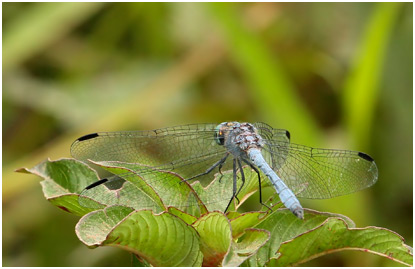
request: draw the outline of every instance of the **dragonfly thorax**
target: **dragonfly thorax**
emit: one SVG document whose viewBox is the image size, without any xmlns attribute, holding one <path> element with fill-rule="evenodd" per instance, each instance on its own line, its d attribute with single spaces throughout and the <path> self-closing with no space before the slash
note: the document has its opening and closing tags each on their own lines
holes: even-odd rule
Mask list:
<svg viewBox="0 0 415 269">
<path fill-rule="evenodd" d="M 223 145 L 234 155 L 238 156 L 242 154 L 247 152 L 250 148 L 255 148 L 259 149 L 263 147 L 263 142 L 262 137 L 258 134 L 257 130 L 253 125 L 249 123 L 229 122 L 225 122 L 220 124 L 216 128 L 215 137 L 216 141 L 219 145 Z"/>
</svg>

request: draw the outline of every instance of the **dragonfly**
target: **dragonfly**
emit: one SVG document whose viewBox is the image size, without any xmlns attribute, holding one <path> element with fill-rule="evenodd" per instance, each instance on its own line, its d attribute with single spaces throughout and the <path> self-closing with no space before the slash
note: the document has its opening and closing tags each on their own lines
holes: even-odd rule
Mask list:
<svg viewBox="0 0 415 269">
<path fill-rule="evenodd" d="M 104 178 L 86 187 L 80 197 L 96 198 L 107 195 L 101 188 L 117 193 L 112 197 L 121 201 L 122 196 L 130 194 L 139 186 L 143 193 L 143 199 L 136 198 L 141 204 L 152 197 L 150 193 L 154 188 L 158 194 L 168 195 L 177 186 L 194 182 L 189 187 L 194 195 L 199 195 L 194 181 L 208 186 L 212 180 L 214 171 L 221 175 L 215 185 L 226 186 L 226 194 L 218 191 L 210 201 L 222 202 L 227 199 L 225 213 L 233 201 L 238 200 L 238 194 L 243 191 L 247 176 L 244 167 L 248 167 L 258 180 L 259 199 L 261 204 L 270 207 L 263 202 L 261 190 L 265 185 L 270 186 L 279 197 L 280 201 L 298 218 L 304 219 L 304 210 L 298 198 L 325 199 L 349 194 L 372 186 L 378 180 L 378 170 L 374 159 L 362 152 L 343 150 L 314 148 L 290 142 L 290 133 L 284 129 L 275 129 L 264 123 L 225 122 L 218 124 L 191 124 L 146 131 L 103 132 L 88 134 L 77 139 L 71 146 L 71 153 L 73 157 L 85 162 L 113 164 L 112 176 Z M 232 181 L 227 184 L 220 181 L 226 170 L 230 172 Z M 189 207 L 198 204 L 199 197 L 185 203 Z M 118 166 L 125 166 L 123 172 L 114 172 Z M 170 198 L 174 200 L 180 195 L 172 194 Z M 164 184 L 163 189 L 157 186 Z M 269 180 L 264 181 L 264 176 Z"/>
</svg>

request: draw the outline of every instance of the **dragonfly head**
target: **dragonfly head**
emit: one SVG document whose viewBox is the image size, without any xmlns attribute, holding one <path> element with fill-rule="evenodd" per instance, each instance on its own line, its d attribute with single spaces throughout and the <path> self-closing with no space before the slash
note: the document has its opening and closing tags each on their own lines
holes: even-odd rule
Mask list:
<svg viewBox="0 0 415 269">
<path fill-rule="evenodd" d="M 218 145 L 224 145 L 225 143 L 225 141 L 228 136 L 229 132 L 241 126 L 241 123 L 237 122 L 222 122 L 222 123 L 218 125 L 215 129 L 214 138 Z"/>
<path fill-rule="evenodd" d="M 225 133 L 229 126 L 227 125 L 232 122 L 224 122 L 220 124 L 215 128 L 214 138 L 217 144 L 220 145 L 224 145 L 225 139 Z"/>
</svg>

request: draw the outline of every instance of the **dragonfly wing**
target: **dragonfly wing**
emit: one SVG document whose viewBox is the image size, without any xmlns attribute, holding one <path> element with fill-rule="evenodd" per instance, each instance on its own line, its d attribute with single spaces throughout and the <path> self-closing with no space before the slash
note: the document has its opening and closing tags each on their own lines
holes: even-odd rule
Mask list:
<svg viewBox="0 0 415 269">
<path fill-rule="evenodd" d="M 136 170 L 141 174 L 148 173 L 155 169 L 175 172 L 184 178 L 189 178 L 205 171 L 218 160 L 225 155 L 226 149 L 215 142 L 214 136 L 216 124 L 193 124 L 160 129 L 151 131 L 106 132 L 90 134 L 77 139 L 71 146 L 71 153 L 73 157 L 84 161 L 88 160 L 97 161 L 116 161 L 136 164 L 141 167 Z"/>
<path fill-rule="evenodd" d="M 289 145 L 290 141 L 290 134 L 287 130 L 283 129 L 275 129 L 268 125 L 264 123 L 255 123 L 254 125 L 257 129 L 259 134 L 263 138 L 265 151 L 262 152 L 262 153 L 270 166 L 275 170 L 277 170 L 283 166 L 286 160 L 288 153 L 286 149 L 279 145 Z"/>
<path fill-rule="evenodd" d="M 324 149 L 315 148 L 284 142 L 275 141 L 272 148 L 273 149 L 265 148 L 269 155 L 274 156 L 282 153 L 285 157 L 285 161 L 281 167 L 273 167 L 274 170 L 288 186 L 299 197 L 315 199 L 324 199 L 349 194 L 363 189 L 372 185 L 377 181 L 378 175 L 377 167 L 373 159 L 365 153 L 355 151 Z"/>
<path fill-rule="evenodd" d="M 113 167 L 124 167 L 129 169 L 113 171 L 119 177 L 110 177 L 104 184 L 87 187 L 82 194 L 85 198 L 81 198 L 88 202 L 90 198 L 96 198 L 103 204 L 109 205 L 114 204 L 120 204 L 138 208 L 160 209 L 160 202 L 156 197 L 162 198 L 162 205 L 192 208 L 198 208 L 198 197 L 187 184 L 198 180 L 203 187 L 211 183 L 217 170 L 204 176 L 200 176 L 187 183 L 183 183 L 182 180 L 201 174 L 225 156 L 226 148 L 217 144 L 214 138 L 216 124 L 200 124 L 198 125 L 188 125 L 149 131 L 116 132 L 91 134 L 80 138 L 74 142 L 71 148 L 71 153 L 75 158 L 85 161 L 90 160 L 107 164 Z M 225 199 L 229 201 L 231 196 L 222 194 L 214 197 L 204 195 L 210 204 L 216 203 L 219 208 Z M 227 161 L 222 167 L 223 171 L 230 169 L 232 162 Z M 198 188 L 198 194 L 206 191 L 202 188 Z M 118 183 L 122 183 L 120 188 L 112 187 Z M 179 176 L 174 176 L 172 172 Z M 83 204 L 88 205 L 85 201 Z M 172 197 L 175 193 L 176 197 Z"/>
</svg>

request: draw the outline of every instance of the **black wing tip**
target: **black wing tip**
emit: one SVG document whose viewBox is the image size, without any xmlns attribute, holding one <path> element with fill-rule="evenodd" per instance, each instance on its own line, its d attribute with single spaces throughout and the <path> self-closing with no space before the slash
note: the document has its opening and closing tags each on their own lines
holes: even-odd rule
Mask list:
<svg viewBox="0 0 415 269">
<path fill-rule="evenodd" d="M 77 141 L 83 141 L 91 139 L 99 136 L 98 133 L 94 133 L 86 135 L 85 135 L 77 139 Z"/>
<path fill-rule="evenodd" d="M 286 131 L 286 135 L 289 140 L 290 140 L 291 136 L 289 131 L 287 129 Z"/>
<path fill-rule="evenodd" d="M 105 178 L 103 179 L 102 179 L 91 184 L 86 187 L 85 190 L 88 190 L 93 188 L 97 186 L 107 182 L 108 180 L 109 179 Z"/>
<path fill-rule="evenodd" d="M 359 151 L 358 156 L 370 162 L 374 162 L 374 159 L 368 155 L 362 152 L 360 152 Z"/>
</svg>

